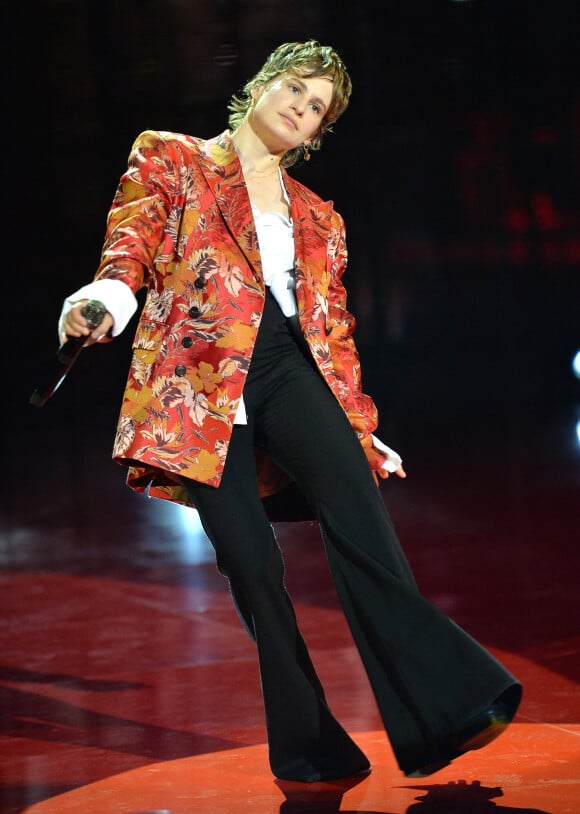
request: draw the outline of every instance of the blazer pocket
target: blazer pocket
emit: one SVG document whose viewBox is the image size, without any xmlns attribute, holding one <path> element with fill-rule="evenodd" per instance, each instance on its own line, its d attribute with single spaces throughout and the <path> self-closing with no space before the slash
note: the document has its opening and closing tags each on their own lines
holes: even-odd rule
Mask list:
<svg viewBox="0 0 580 814">
<path fill-rule="evenodd" d="M 137 328 L 133 342 L 133 351 L 144 361 L 154 361 L 157 357 L 160 351 L 167 329 L 167 324 L 150 321 L 141 321 Z"/>
<path fill-rule="evenodd" d="M 160 361 L 164 338 L 168 329 L 166 324 L 150 321 L 143 321 L 138 325 L 133 342 L 133 354 L 131 372 L 136 384 L 142 387 L 151 379 L 154 369 Z"/>
</svg>

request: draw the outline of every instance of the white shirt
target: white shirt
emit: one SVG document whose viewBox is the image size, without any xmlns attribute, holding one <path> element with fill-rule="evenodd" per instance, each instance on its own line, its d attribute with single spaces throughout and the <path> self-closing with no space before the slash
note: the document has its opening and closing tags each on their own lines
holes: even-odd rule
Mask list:
<svg viewBox="0 0 580 814">
<path fill-rule="evenodd" d="M 285 316 L 290 317 L 297 313 L 295 293 L 294 258 L 295 253 L 293 231 L 293 225 L 284 215 L 274 212 L 261 213 L 253 204 L 252 209 L 257 232 L 260 251 L 264 283 L 268 286 Z"/>
<path fill-rule="evenodd" d="M 274 211 L 262 213 L 252 202 L 252 211 L 257 233 L 264 282 L 276 300 L 284 316 L 291 317 L 297 313 L 294 270 L 295 248 L 292 222 L 282 214 Z M 233 424 L 247 424 L 247 418 L 244 400 L 242 393 Z M 286 202 L 291 206 L 283 181 L 281 171 L 279 168 L 279 179 Z"/>
</svg>

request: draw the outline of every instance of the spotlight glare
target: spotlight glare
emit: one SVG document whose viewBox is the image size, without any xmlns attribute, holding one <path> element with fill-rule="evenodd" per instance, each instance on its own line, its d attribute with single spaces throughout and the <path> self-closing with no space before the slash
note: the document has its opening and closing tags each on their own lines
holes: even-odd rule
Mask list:
<svg viewBox="0 0 580 814">
<path fill-rule="evenodd" d="M 572 367 L 574 374 L 576 378 L 580 379 L 580 349 L 575 355 L 572 362 Z"/>
</svg>

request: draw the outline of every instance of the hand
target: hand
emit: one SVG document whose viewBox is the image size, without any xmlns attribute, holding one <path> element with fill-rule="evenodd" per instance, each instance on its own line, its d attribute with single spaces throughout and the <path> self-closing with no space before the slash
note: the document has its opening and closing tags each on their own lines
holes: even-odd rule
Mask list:
<svg viewBox="0 0 580 814">
<path fill-rule="evenodd" d="M 91 345 L 99 341 L 105 337 L 113 325 L 113 318 L 109 312 L 106 313 L 101 324 L 91 331 L 86 318 L 81 313 L 82 309 L 89 300 L 85 299 L 75 304 L 67 313 L 62 320 L 60 338 L 61 343 L 65 343 L 66 339 L 71 337 L 75 338 L 83 336 L 88 337 L 86 341 L 86 345 Z"/>
<path fill-rule="evenodd" d="M 395 473 L 398 477 L 403 478 L 407 477 L 406 473 L 402 465 L 402 460 L 400 455 L 396 451 L 389 447 L 372 434 L 370 437 L 372 451 L 375 456 L 375 464 L 378 475 L 384 479 L 388 478 L 391 473 Z"/>
<path fill-rule="evenodd" d="M 394 474 L 401 478 L 406 478 L 407 476 L 402 464 L 395 470 Z M 383 479 L 387 479 L 391 473 L 384 468 L 380 468 L 378 471 L 379 476 Z"/>
<path fill-rule="evenodd" d="M 406 478 L 407 476 L 402 464 L 401 456 L 395 451 L 380 441 L 375 435 L 371 434 L 364 437 L 360 440 L 376 480 L 378 484 L 378 477 L 385 479 L 393 473 L 402 478 Z"/>
</svg>

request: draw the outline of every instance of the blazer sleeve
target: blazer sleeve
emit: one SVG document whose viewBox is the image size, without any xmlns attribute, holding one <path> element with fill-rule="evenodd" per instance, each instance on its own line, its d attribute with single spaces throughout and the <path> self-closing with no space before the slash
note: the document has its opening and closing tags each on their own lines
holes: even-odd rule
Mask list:
<svg viewBox="0 0 580 814">
<path fill-rule="evenodd" d="M 146 131 L 138 136 L 133 145 L 129 156 L 127 169 L 121 178 L 108 215 L 106 232 L 100 263 L 94 280 L 110 279 L 119 280 L 128 285 L 134 294 L 147 283 L 153 267 L 153 262 L 163 241 L 166 222 L 172 205 L 173 194 L 179 183 L 180 166 L 178 150 L 170 145 L 160 132 Z"/>
</svg>

